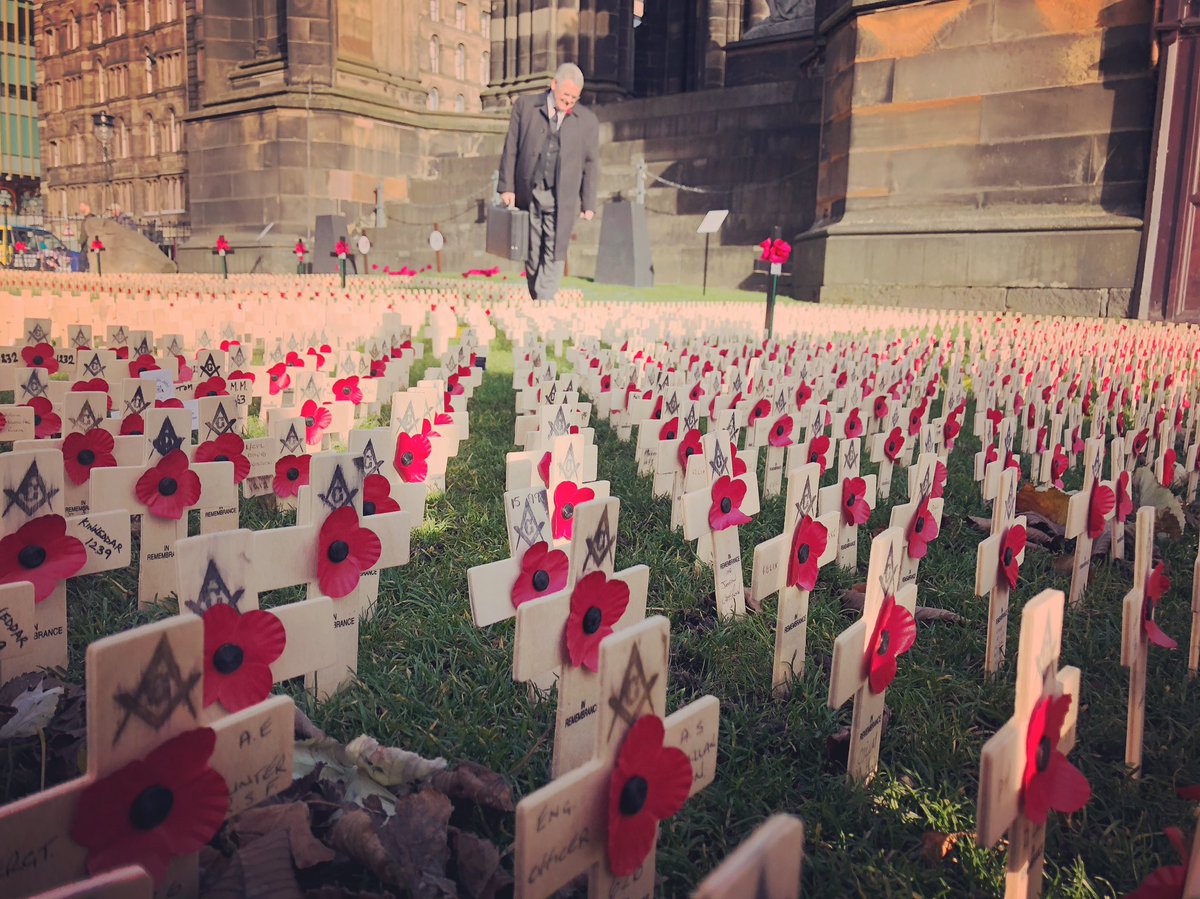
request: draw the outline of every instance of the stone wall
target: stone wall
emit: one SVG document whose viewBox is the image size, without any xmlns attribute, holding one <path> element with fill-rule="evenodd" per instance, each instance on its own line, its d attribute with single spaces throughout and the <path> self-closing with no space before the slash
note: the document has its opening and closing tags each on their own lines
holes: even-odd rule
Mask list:
<svg viewBox="0 0 1200 899">
<path fill-rule="evenodd" d="M 815 226 L 797 239 L 796 291 L 812 299 L 1112 313 L 1124 310 L 1136 273 L 1156 80 L 1150 63 L 1152 0 L 945 0 L 941 2 L 845 0 L 821 26 L 828 38 L 820 172 Z"/>
</svg>

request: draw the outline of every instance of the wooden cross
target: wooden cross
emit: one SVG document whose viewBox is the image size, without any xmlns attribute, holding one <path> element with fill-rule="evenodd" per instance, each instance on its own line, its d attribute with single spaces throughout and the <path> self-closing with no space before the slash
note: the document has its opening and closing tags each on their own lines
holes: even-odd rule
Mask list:
<svg viewBox="0 0 1200 899">
<path fill-rule="evenodd" d="M 803 586 L 809 576 L 836 558 L 839 511 L 827 512 L 824 516 L 816 517 L 820 467 L 818 463 L 809 463 L 792 470 L 789 480 L 783 533 L 755 546 L 750 598 L 760 604 L 770 594 L 779 592 L 772 677 L 773 688 L 777 696 L 787 696 L 793 679 L 802 675 L 805 667 L 808 611 L 811 589 Z"/>
<path fill-rule="evenodd" d="M 1176 649 L 1176 643 L 1160 630 L 1154 620 L 1154 610 L 1163 591 L 1170 586 L 1161 571 L 1151 572 L 1156 511 L 1154 505 L 1140 507 L 1137 514 L 1132 588 L 1125 596 L 1123 602 L 1121 664 L 1130 670 L 1128 699 L 1125 763 L 1131 777 L 1137 779 L 1141 776 L 1145 715 L 1146 681 L 1149 644 L 1153 642 L 1167 648 Z"/>
<path fill-rule="evenodd" d="M 918 458 L 916 466 L 910 468 L 910 481 L 916 489 L 910 489 L 910 502 L 903 504 L 893 505 L 890 516 L 890 527 L 899 527 L 905 532 L 907 540 L 902 566 L 901 587 L 916 583 L 919 564 L 925 552 L 920 548 L 935 539 L 940 529 L 944 503 L 944 498 L 932 496 L 940 457 L 933 453 L 922 453 Z"/>
<path fill-rule="evenodd" d="M 819 493 L 819 510 L 824 514 L 835 509 L 839 510 L 839 527 L 837 531 L 837 561 L 839 566 L 853 570 L 857 568 L 858 548 L 858 524 L 853 516 L 865 505 L 866 514 L 870 514 L 876 503 L 876 475 L 870 474 L 860 477 L 861 457 L 860 438 L 841 439 L 838 446 L 839 482 L 821 489 Z"/>
<path fill-rule="evenodd" d="M 915 624 L 912 618 L 916 603 L 917 590 L 915 585 L 900 587 L 902 561 L 905 550 L 905 535 L 902 529 L 893 527 L 881 532 L 872 542 L 862 617 L 835 639 L 828 700 L 829 708 L 838 709 L 853 696 L 854 704 L 847 769 L 850 781 L 868 781 L 877 769 L 883 725 L 886 688 L 895 672 L 894 658 L 908 649 L 915 638 Z"/>
<path fill-rule="evenodd" d="M 1076 667 L 1058 669 L 1063 617 L 1064 593 L 1047 589 L 1024 605 L 1016 663 L 1017 677 L 1013 716 L 985 744 L 981 753 L 976 840 L 981 847 L 993 847 L 1007 831 L 1009 840 L 1005 895 L 1011 899 L 1040 895 L 1044 857 L 1045 825 L 1030 820 L 1026 803 L 1025 774 L 1042 775 L 1054 752 L 1068 754 L 1075 743 L 1075 728 L 1079 707 L 1080 672 Z M 1038 741 L 1039 753 L 1036 759 L 1027 759 L 1026 744 L 1035 710 L 1046 710 L 1042 703 L 1061 697 L 1071 698 L 1056 743 L 1048 733 Z"/>
<path fill-rule="evenodd" d="M 704 464 L 707 470 L 707 482 L 704 487 L 683 495 L 684 537 L 704 541 L 710 546 L 717 612 L 721 619 L 745 615 L 745 597 L 738 526 L 748 522 L 759 510 L 757 476 L 755 471 L 749 468 L 745 474 L 736 478 L 732 474 L 731 444 L 726 431 L 717 429 L 702 438 Z"/>
<path fill-rule="evenodd" d="M 66 579 L 128 566 L 131 556 L 131 539 L 128 513 L 122 510 L 64 518 L 65 495 L 62 455 L 53 449 L 0 454 L 0 490 L 3 502 L 0 513 L 0 535 L 12 549 L 13 569 L 4 573 L 5 583 L 21 582 L 27 572 L 37 591 L 32 628 L 18 627 L 26 641 L 18 658 L 14 653 L 5 654 L 8 661 L 0 661 L 0 683 L 41 667 L 66 667 L 68 663 Z M 67 559 L 77 562 L 71 574 L 56 581 L 48 580 L 38 572 L 65 563 Z M 5 638 L 0 626 L 0 640 Z"/>
<path fill-rule="evenodd" d="M 1124 447 L 1124 438 L 1115 435 L 1110 442 L 1109 456 L 1111 484 L 1116 499 L 1113 517 L 1110 523 L 1111 542 L 1110 547 L 1110 559 L 1125 559 L 1126 520 L 1132 508 L 1131 485 L 1131 472 L 1124 467 L 1126 458 Z"/>
<path fill-rule="evenodd" d="M 757 899 L 800 899 L 801 871 L 804 854 L 804 825 L 800 819 L 788 814 L 775 814 L 759 825 L 745 841 L 700 883 L 692 894 L 692 899 L 743 899 L 752 895 Z"/>
<path fill-rule="evenodd" d="M 1024 558 L 1027 519 L 1024 515 L 1016 516 L 1016 501 L 1018 472 L 1006 467 L 1000 474 L 1000 486 L 992 512 L 991 535 L 978 545 L 975 578 L 975 595 L 989 594 L 988 627 L 985 648 L 985 674 L 991 675 L 998 671 L 1004 660 L 1006 646 L 1010 596 L 1012 587 L 1010 579 L 1015 577 Z"/>
<path fill-rule="evenodd" d="M 201 793 L 226 806 L 219 820 L 205 822 L 214 834 L 222 822 L 291 785 L 294 705 L 290 697 L 276 696 L 233 715 L 216 718 L 202 707 L 204 668 L 203 621 L 187 615 L 162 621 L 96 641 L 87 648 L 87 773 L 82 777 L 0 808 L 0 841 L 8 858 L 21 860 L 4 870 L 0 883 L 6 896 L 23 896 L 42 892 L 122 864 L 139 863 L 155 876 L 159 895 L 194 896 L 198 890 L 198 851 L 208 839 L 194 833 L 168 835 L 172 820 L 159 811 L 166 802 L 197 794 L 198 786 L 184 792 L 172 782 L 168 759 L 148 764 L 147 757 L 157 750 L 167 753 L 189 746 L 190 770 L 197 771 L 194 757 L 199 751 L 224 784 L 208 782 Z M 158 841 L 142 840 L 134 850 L 123 853 L 122 836 L 132 827 L 165 831 Z M 157 772 L 163 779 L 146 787 L 140 784 L 129 765 Z M 184 810 L 194 829 L 199 808 Z M 110 825 L 107 830 L 96 824 L 103 819 Z"/>
<path fill-rule="evenodd" d="M 381 475 L 388 479 L 390 495 L 399 505 L 401 510 L 411 515 L 414 523 L 418 524 L 424 521 L 426 500 L 429 494 L 429 486 L 424 483 L 407 483 L 400 476 L 394 464 L 397 435 L 392 428 L 379 428 L 359 429 L 350 430 L 349 441 L 349 451 L 358 458 L 363 478 L 373 475 Z"/>
<path fill-rule="evenodd" d="M 1112 515 L 1115 507 L 1115 496 L 1111 487 L 1099 481 L 1103 462 L 1104 440 L 1102 435 L 1085 441 L 1084 462 L 1084 478 L 1082 488 L 1070 497 L 1065 532 L 1067 539 L 1076 538 L 1076 544 L 1069 597 L 1072 607 L 1081 599 L 1089 579 L 1092 557 L 1092 545 L 1094 540 L 1103 530 L 1104 525 Z"/>
<path fill-rule="evenodd" d="M 654 719 L 661 720 L 662 746 L 680 749 L 692 766 L 689 797 L 705 788 L 715 777 L 719 724 L 719 700 L 709 694 L 666 716 L 666 684 L 668 668 L 669 626 L 667 619 L 657 615 L 606 638 L 600 647 L 600 687 L 596 713 L 595 741 L 589 761 L 522 799 L 517 807 L 513 870 L 518 892 L 526 899 L 545 899 L 585 872 L 589 875 L 590 896 L 645 896 L 654 893 L 655 857 L 653 841 L 641 863 L 625 876 L 614 874 L 610 849 L 625 837 L 625 820 L 636 803 L 633 788 L 620 788 L 626 805 L 610 809 L 610 781 L 619 770 L 622 744 L 639 721 L 639 734 L 657 731 Z M 629 863 L 628 852 L 621 851 L 621 860 Z"/>
<path fill-rule="evenodd" d="M 693 455 L 703 456 L 700 412 L 698 404 L 688 401 L 676 418 L 675 437 L 660 437 L 654 472 L 656 486 L 663 483 L 671 501 L 671 525 L 672 531 L 683 526 L 683 496 L 691 490 L 699 489 L 704 479 L 688 481 L 689 470 L 702 475 L 704 466 L 689 468 L 688 463 Z M 656 489 L 655 495 L 660 495 Z"/>
<path fill-rule="evenodd" d="M 556 777 L 586 762 L 592 752 L 600 681 L 593 662 L 588 661 L 584 652 L 577 656 L 572 643 L 607 629 L 619 631 L 644 620 L 650 569 L 642 564 L 614 574 L 620 502 L 616 498 L 580 504 L 576 530 L 571 540 L 569 588 L 521 603 L 516 610 L 516 632 L 514 637 L 513 678 L 526 683 L 560 670 L 552 771 Z M 605 612 L 599 599 L 608 588 L 627 595 L 627 604 L 615 619 Z"/>
<path fill-rule="evenodd" d="M 27 581 L 20 581 L 0 586 L 0 686 L 27 670 L 20 663 L 20 658 L 33 651 L 36 626 L 36 613 L 35 592 L 33 584 Z"/>
</svg>

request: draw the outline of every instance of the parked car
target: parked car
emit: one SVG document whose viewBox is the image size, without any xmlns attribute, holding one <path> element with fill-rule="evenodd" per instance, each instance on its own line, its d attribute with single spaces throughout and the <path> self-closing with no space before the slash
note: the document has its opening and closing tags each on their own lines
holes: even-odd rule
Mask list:
<svg viewBox="0 0 1200 899">
<path fill-rule="evenodd" d="M 17 225 L 6 228 L 0 224 L 0 266 L 29 270 L 46 270 L 79 271 L 81 254 L 68 248 L 66 244 L 50 231 L 39 227 Z M 24 252 L 16 253 L 16 243 L 22 243 L 25 247 Z"/>
</svg>

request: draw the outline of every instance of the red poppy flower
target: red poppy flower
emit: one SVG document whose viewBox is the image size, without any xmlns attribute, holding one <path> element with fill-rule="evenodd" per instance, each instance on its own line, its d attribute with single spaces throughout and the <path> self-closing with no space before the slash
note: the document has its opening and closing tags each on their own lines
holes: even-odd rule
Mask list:
<svg viewBox="0 0 1200 899">
<path fill-rule="evenodd" d="M 811 591 L 815 586 L 818 574 L 818 560 L 827 548 L 828 532 L 824 524 L 806 515 L 798 524 L 793 534 L 787 574 L 787 585 L 797 587 L 802 590 Z"/>
<path fill-rule="evenodd" d="M 155 400 L 154 405 L 155 409 L 167 408 L 172 409 L 184 409 L 182 400 L 176 398 L 172 398 L 167 400 Z"/>
<path fill-rule="evenodd" d="M 212 440 L 204 442 L 196 447 L 193 457 L 194 462 L 201 463 L 228 461 L 234 464 L 234 484 L 241 484 L 250 472 L 250 463 L 245 453 L 245 443 L 241 436 L 231 433 L 225 433 Z"/>
<path fill-rule="evenodd" d="M 399 503 L 390 496 L 390 483 L 385 475 L 377 474 L 367 475 L 364 481 L 363 498 L 363 517 L 372 515 L 400 511 Z"/>
<path fill-rule="evenodd" d="M 1123 523 L 1133 511 L 1133 503 L 1129 487 L 1130 481 L 1130 474 L 1126 469 L 1119 473 L 1116 483 L 1116 499 L 1115 514 L 1118 522 Z"/>
<path fill-rule="evenodd" d="M 915 559 L 923 559 L 927 553 L 928 546 L 938 535 L 939 531 L 938 524 L 929 509 L 929 504 L 931 497 L 923 497 L 920 502 L 907 530 L 907 552 L 909 557 Z"/>
<path fill-rule="evenodd" d="M 1162 466 L 1162 475 L 1161 482 L 1164 487 L 1170 488 L 1174 480 L 1175 465 L 1177 456 L 1176 452 L 1173 448 L 1169 448 L 1163 453 Z"/>
<path fill-rule="evenodd" d="M 793 419 L 791 415 L 785 414 L 777 419 L 775 423 L 771 426 L 768 437 L 768 441 L 769 445 L 777 447 L 786 447 L 792 444 Z"/>
<path fill-rule="evenodd" d="M 1159 563 L 1148 576 L 1145 585 L 1142 612 L 1142 630 L 1150 643 L 1172 650 L 1177 648 L 1177 642 L 1162 631 L 1154 619 L 1155 612 L 1162 597 L 1170 587 L 1170 579 L 1165 575 L 1163 563 Z"/>
<path fill-rule="evenodd" d="M 217 603 L 204 612 L 204 707 L 219 702 L 228 712 L 238 712 L 263 700 L 270 694 L 273 681 L 269 665 L 282 655 L 286 643 L 286 630 L 277 617 L 268 611 L 256 610 L 242 614 L 228 604 Z"/>
<path fill-rule="evenodd" d="M 309 347 L 306 354 L 314 357 L 316 361 L 315 367 L 319 371 L 323 369 L 325 362 L 325 356 L 312 347 Z"/>
<path fill-rule="evenodd" d="M 798 410 L 802 410 L 805 404 L 812 397 L 812 389 L 807 383 L 801 382 L 797 389 L 795 401 Z"/>
<path fill-rule="evenodd" d="M 1135 436 L 1132 442 L 1132 449 L 1134 454 L 1140 456 L 1146 449 L 1148 445 L 1149 433 L 1148 429 L 1141 429 Z"/>
<path fill-rule="evenodd" d="M 225 380 L 217 375 L 199 383 L 194 392 L 197 398 L 228 396 L 227 384 Z"/>
<path fill-rule="evenodd" d="M 142 866 L 158 884 L 165 878 L 171 859 L 197 853 L 221 828 L 229 808 L 229 789 L 222 775 L 207 764 L 217 743 L 215 733 L 210 727 L 188 731 L 165 742 L 143 758 L 134 761 L 86 787 L 80 795 L 71 826 L 70 838 L 87 851 L 87 870 L 93 874 L 132 864 Z"/>
<path fill-rule="evenodd" d="M 576 583 L 570 599 L 570 610 L 565 629 L 565 638 L 570 664 L 575 667 L 583 667 L 594 672 L 598 670 L 600 642 L 613 632 L 613 627 L 627 609 L 630 592 L 626 582 L 609 578 L 600 570 L 587 575 Z"/>
<path fill-rule="evenodd" d="M 603 374 L 600 379 L 600 392 L 602 393 L 611 391 L 611 374 Z M 696 400 L 695 395 L 691 399 Z"/>
<path fill-rule="evenodd" d="M 149 371 L 156 371 L 161 369 L 154 357 L 148 354 L 142 354 L 135 360 L 128 363 L 129 376 L 132 378 L 138 378 L 141 373 Z"/>
<path fill-rule="evenodd" d="M 947 481 L 948 472 L 945 464 L 938 460 L 935 466 L 933 482 L 930 494 L 931 498 L 942 498 L 944 494 L 945 485 Z"/>
<path fill-rule="evenodd" d="M 393 460 L 393 464 L 401 479 L 406 483 L 424 483 L 428 474 L 428 461 L 432 448 L 429 438 L 421 434 L 413 435 L 398 433 Z"/>
<path fill-rule="evenodd" d="M 573 531 L 573 519 L 575 508 L 578 504 L 594 499 L 595 495 L 593 488 L 580 487 L 570 481 L 564 481 L 557 486 L 554 493 L 553 502 L 554 507 L 552 523 L 552 534 L 555 539 L 570 539 Z"/>
<path fill-rule="evenodd" d="M 1090 797 L 1091 789 L 1085 777 L 1066 758 L 1058 749 L 1062 728 L 1072 701 L 1069 693 L 1060 696 L 1043 698 L 1035 706 L 1030 719 L 1026 736 L 1026 759 L 1022 779 L 1021 805 L 1024 816 L 1035 824 L 1044 824 L 1050 809 L 1071 814 L 1084 806 Z"/>
<path fill-rule="evenodd" d="M 66 520 L 59 515 L 45 515 L 28 521 L 15 532 L 0 540 L 0 584 L 28 582 L 34 585 L 35 602 L 41 602 L 53 592 L 59 582 L 76 574 L 87 561 L 87 551 L 82 542 L 66 533 Z"/>
<path fill-rule="evenodd" d="M 294 497 L 298 495 L 300 487 L 309 484 L 311 456 L 305 454 L 281 456 L 276 462 L 273 483 L 273 487 L 276 497 L 281 498 Z"/>
<path fill-rule="evenodd" d="M 877 396 L 873 405 L 873 414 L 876 419 L 883 420 L 888 416 L 889 408 L 886 396 Z"/>
<path fill-rule="evenodd" d="M 870 517 L 872 510 L 865 500 L 866 485 L 863 477 L 854 477 L 844 481 L 842 485 L 842 500 L 843 522 L 848 526 L 855 526 L 864 524 Z"/>
<path fill-rule="evenodd" d="M 896 462 L 904 448 L 905 444 L 905 437 L 900 427 L 894 427 L 888 436 L 884 444 L 884 453 L 886 458 L 893 463 Z"/>
<path fill-rule="evenodd" d="M 286 372 L 287 364 L 284 362 L 280 362 L 268 369 L 269 382 L 268 386 L 270 395 L 273 396 L 277 395 L 290 386 L 290 375 Z"/>
<path fill-rule="evenodd" d="M 1052 479 L 1056 487 L 1062 489 L 1063 483 L 1062 478 L 1067 470 L 1069 464 L 1069 460 L 1061 445 L 1056 445 L 1054 451 L 1051 463 L 1051 473 Z"/>
<path fill-rule="evenodd" d="M 546 541 L 540 541 L 528 549 L 522 558 L 519 573 L 511 588 L 510 597 L 514 608 L 532 599 L 555 593 L 565 588 L 568 580 L 569 561 L 565 552 L 561 550 L 551 550 Z"/>
<path fill-rule="evenodd" d="M 763 398 L 758 401 L 752 408 L 748 417 L 748 422 L 751 426 L 757 421 L 769 415 L 771 411 L 771 405 L 770 400 Z"/>
<path fill-rule="evenodd" d="M 702 454 L 702 438 L 699 429 L 693 428 L 684 435 L 679 444 L 677 451 L 679 464 L 682 471 L 686 472 L 688 459 L 693 455 Z"/>
<path fill-rule="evenodd" d="M 1189 850 L 1184 840 L 1183 833 L 1176 827 L 1167 827 L 1163 831 L 1183 864 L 1161 867 L 1150 873 L 1132 893 L 1127 894 L 1126 899 L 1183 899 L 1188 869 L 1191 862 Z"/>
<path fill-rule="evenodd" d="M 919 433 L 923 423 L 923 419 L 926 407 L 926 403 L 923 399 L 920 405 L 910 410 L 909 417 L 909 427 L 908 431 L 909 435 L 915 435 Z"/>
<path fill-rule="evenodd" d="M 129 356 L 129 346 L 120 346 L 114 348 L 117 358 L 121 360 L 127 361 Z"/>
<path fill-rule="evenodd" d="M 199 477 L 190 469 L 188 457 L 183 450 L 177 449 L 165 456 L 153 467 L 144 472 L 135 485 L 136 497 L 154 517 L 175 520 L 179 520 L 187 509 L 196 504 L 200 497 L 201 489 Z"/>
<path fill-rule="evenodd" d="M 388 359 L 386 358 L 372 360 L 370 364 L 370 377 L 375 378 L 385 377 Z"/>
<path fill-rule="evenodd" d="M 350 376 L 334 382 L 333 393 L 335 401 L 350 402 L 356 406 L 362 402 L 363 394 L 359 384 L 359 376 Z"/>
<path fill-rule="evenodd" d="M 662 425 L 660 428 L 658 437 L 660 441 L 665 440 L 674 440 L 678 438 L 679 422 L 679 417 L 674 417 Z"/>
<path fill-rule="evenodd" d="M 306 443 L 310 446 L 319 444 L 322 438 L 324 430 L 332 423 L 332 414 L 330 410 L 321 405 L 317 404 L 315 400 L 307 400 L 301 408 L 301 416 L 305 419 L 306 435 Z"/>
<path fill-rule="evenodd" d="M 835 388 L 840 389 L 845 387 L 848 381 L 848 374 L 844 371 L 838 375 L 835 384 Z"/>
<path fill-rule="evenodd" d="M 807 462 L 810 463 L 817 462 L 820 466 L 821 475 L 824 475 L 828 464 L 827 457 L 830 447 L 830 439 L 824 435 L 819 435 L 811 439 L 808 447 Z"/>
<path fill-rule="evenodd" d="M 1093 485 L 1089 503 L 1087 530 L 1088 536 L 1094 540 L 1102 533 L 1108 516 L 1113 512 L 1116 504 L 1115 495 L 1111 488 L 1097 481 Z"/>
<path fill-rule="evenodd" d="M 112 467 L 117 465 L 113 451 L 115 444 L 113 436 L 105 429 L 97 427 L 85 433 L 70 433 L 65 436 L 62 446 L 65 473 L 73 484 L 80 485 L 88 482 L 93 468 Z"/>
<path fill-rule="evenodd" d="M 178 383 L 182 383 L 189 382 L 193 379 L 194 371 L 187 363 L 186 358 L 182 355 L 176 355 L 177 365 L 177 371 Z"/>
<path fill-rule="evenodd" d="M 1090 393 L 1085 393 L 1082 399 L 1082 412 L 1084 417 L 1090 417 L 1092 408 L 1092 398 Z"/>
<path fill-rule="evenodd" d="M 53 412 L 53 407 L 51 401 L 45 397 L 36 396 L 23 405 L 31 407 L 34 411 L 35 437 L 39 439 L 55 437 L 61 430 L 61 419 L 59 415 Z"/>
<path fill-rule="evenodd" d="M 317 564 L 318 570 L 318 582 L 323 594 L 336 599 L 351 594 L 356 587 L 361 574 L 371 569 L 380 558 L 382 546 L 379 538 L 371 529 L 360 527 L 358 515 L 351 505 L 334 510 L 324 522 L 319 533 Z"/>
<path fill-rule="evenodd" d="M 70 387 L 71 392 L 100 392 L 108 394 L 109 388 L 107 381 L 101 378 L 94 378 L 89 380 L 74 382 Z M 111 412 L 113 407 L 113 402 L 111 396 L 106 396 L 107 404 L 107 412 Z"/>
<path fill-rule="evenodd" d="M 998 450 L 996 446 L 989 444 L 985 452 L 985 459 L 984 461 L 985 467 L 991 463 L 998 460 Z"/>
<path fill-rule="evenodd" d="M 997 408 L 989 409 L 986 413 L 986 417 L 992 425 L 994 429 L 998 430 L 1004 418 L 1004 410 L 998 407 Z"/>
<path fill-rule="evenodd" d="M 897 658 L 905 653 L 914 645 L 916 636 L 916 625 L 912 614 L 895 602 L 894 597 L 889 595 L 885 599 L 879 611 L 868 647 L 865 662 L 867 670 L 869 689 L 876 694 L 883 692 L 893 681 L 897 672 Z"/>
<path fill-rule="evenodd" d="M 863 423 L 860 418 L 858 408 L 854 408 L 850 412 L 844 424 L 844 431 L 845 437 L 851 439 L 861 436 L 865 430 Z"/>
<path fill-rule="evenodd" d="M 712 531 L 721 531 L 728 528 L 747 524 L 752 520 L 740 509 L 747 490 L 746 483 L 726 475 L 715 480 L 711 490 L 711 503 L 708 519 Z"/>
<path fill-rule="evenodd" d="M 1001 541 L 999 557 L 999 571 L 1001 578 L 1008 586 L 1010 590 L 1016 588 L 1019 578 L 1019 573 L 1021 558 L 1026 546 L 1027 535 L 1025 527 L 1018 525 L 1013 525 L 1007 529 Z"/>
<path fill-rule="evenodd" d="M 56 374 L 59 369 L 59 364 L 55 356 L 53 347 L 47 343 L 39 343 L 38 345 L 22 347 L 21 356 L 27 368 L 41 368 L 46 370 L 47 374 Z"/>
<path fill-rule="evenodd" d="M 144 421 L 140 415 L 136 413 L 131 413 L 122 419 L 119 431 L 119 435 L 124 436 L 144 434 Z"/>
<path fill-rule="evenodd" d="M 744 459 L 739 458 L 738 451 L 736 445 L 731 443 L 730 447 L 731 453 L 732 476 L 736 478 L 745 474 L 747 470 L 747 465 Z"/>
<path fill-rule="evenodd" d="M 635 873 L 650 853 L 656 836 L 658 822 L 676 814 L 688 798 L 693 780 L 692 766 L 686 753 L 675 747 L 663 746 L 664 726 L 660 717 L 649 715 L 638 719 L 625 736 L 609 781 L 608 802 L 607 852 L 610 871 L 617 877 L 626 877 Z"/>
</svg>

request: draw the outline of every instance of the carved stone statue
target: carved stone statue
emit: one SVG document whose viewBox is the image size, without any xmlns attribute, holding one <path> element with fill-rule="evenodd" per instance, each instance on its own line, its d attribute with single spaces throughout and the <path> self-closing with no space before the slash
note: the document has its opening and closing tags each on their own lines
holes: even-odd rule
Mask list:
<svg viewBox="0 0 1200 899">
<path fill-rule="evenodd" d="M 754 25 L 742 34 L 742 40 L 809 31 L 815 27 L 815 10 L 816 0 L 766 0 L 770 13 L 767 19 Z"/>
</svg>

